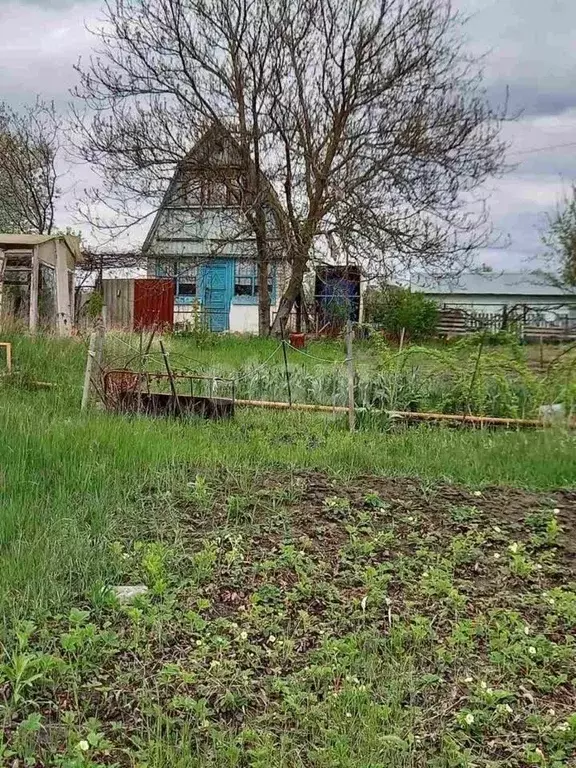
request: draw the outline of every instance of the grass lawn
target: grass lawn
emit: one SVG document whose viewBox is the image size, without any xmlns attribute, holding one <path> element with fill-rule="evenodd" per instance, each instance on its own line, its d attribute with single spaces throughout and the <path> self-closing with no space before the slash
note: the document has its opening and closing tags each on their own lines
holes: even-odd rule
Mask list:
<svg viewBox="0 0 576 768">
<path fill-rule="evenodd" d="M 79 405 L 85 350 L 78 342 L 14 338 L 16 363 L 23 373 L 0 387 L 0 598 L 3 656 L 0 661 L 0 766 L 137 766 L 159 768 L 198 766 L 298 766 L 378 768 L 392 766 L 568 766 L 574 764 L 576 741 L 576 617 L 574 437 L 564 432 L 482 432 L 416 427 L 387 433 L 370 427 L 350 436 L 342 419 L 307 414 L 240 411 L 231 423 L 187 422 L 121 418 L 94 411 L 81 416 Z M 217 354 L 232 367 L 266 359 L 270 342 L 240 340 Z M 148 594 L 130 605 L 119 605 L 109 590 L 111 584 L 147 584 Z M 49 391 L 30 388 L 30 377 L 59 383 Z M 217 357 L 213 347 L 189 350 L 181 340 L 183 354 Z M 323 345 L 323 358 L 342 354 L 336 343 Z"/>
</svg>

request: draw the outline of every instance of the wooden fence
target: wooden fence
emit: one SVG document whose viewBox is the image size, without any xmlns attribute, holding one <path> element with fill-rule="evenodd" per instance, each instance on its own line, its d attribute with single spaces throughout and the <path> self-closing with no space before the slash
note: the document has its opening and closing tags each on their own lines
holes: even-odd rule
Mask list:
<svg viewBox="0 0 576 768">
<path fill-rule="evenodd" d="M 438 336 L 448 338 L 457 337 L 482 331 L 495 332 L 506 330 L 516 334 L 527 341 L 565 341 L 576 340 L 576 320 L 568 317 L 559 317 L 554 320 L 532 319 L 528 316 L 526 320 L 517 314 L 470 312 L 462 309 L 450 308 L 442 308 L 440 312 L 440 317 L 437 329 Z"/>
</svg>

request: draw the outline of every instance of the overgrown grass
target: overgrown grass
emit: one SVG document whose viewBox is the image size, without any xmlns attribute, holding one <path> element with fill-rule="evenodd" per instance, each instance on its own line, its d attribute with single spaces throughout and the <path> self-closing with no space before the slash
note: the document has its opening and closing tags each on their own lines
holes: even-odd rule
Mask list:
<svg viewBox="0 0 576 768">
<path fill-rule="evenodd" d="M 83 588 L 107 574 L 107 561 L 102 549 L 114 526 L 122 523 L 122 512 L 132 494 L 144 481 L 169 468 L 177 472 L 188 466 L 264 469 L 269 467 L 323 469 L 349 478 L 362 473 L 417 476 L 427 480 L 442 478 L 476 487 L 497 483 L 544 489 L 570 485 L 576 476 L 576 458 L 573 435 L 560 431 L 518 432 L 479 432 L 424 426 L 385 432 L 368 424 L 354 436 L 347 432 L 344 418 L 310 414 L 240 410 L 233 422 L 171 421 L 118 417 L 95 411 L 79 414 L 84 348 L 80 342 L 16 340 L 15 360 L 30 380 L 36 376 L 59 384 L 50 390 L 29 390 L 18 382 L 3 384 L 0 412 L 3 511 L 0 520 L 2 602 L 18 612 L 66 600 L 78 587 Z"/>
<path fill-rule="evenodd" d="M 266 530 L 252 527 L 263 472 L 283 477 L 277 495 L 260 510 L 275 531 L 282 531 L 283 546 L 307 549 L 295 524 L 308 518 L 298 508 L 299 484 L 289 478 L 301 471 L 325 471 L 345 488 L 363 474 L 420 477 L 432 500 L 435 482 L 462 483 L 478 492 L 495 483 L 547 491 L 574 484 L 576 468 L 575 437 L 561 430 L 530 432 L 477 432 L 424 426 L 384 431 L 368 421 L 358 433 L 349 435 L 344 419 L 311 414 L 240 410 L 232 422 L 174 421 L 116 417 L 96 410 L 82 415 L 79 410 L 86 347 L 82 342 L 14 337 L 17 375 L 0 382 L 0 494 L 0 607 L 6 652 L 0 674 L 0 705 L 21 742 L 16 755 L 39 754 L 33 721 L 27 737 L 25 718 L 40 714 L 46 724 L 52 716 L 44 701 L 62 695 L 69 703 L 59 708 L 52 765 L 76 768 L 110 762 L 159 768 L 179 766 L 326 766 L 424 765 L 413 737 L 424 720 L 407 702 L 415 697 L 423 652 L 381 636 L 370 623 L 354 628 L 348 645 L 321 650 L 313 663 L 362 680 L 371 693 L 346 689 L 346 696 L 312 706 L 307 697 L 317 693 L 315 682 L 290 678 L 286 693 L 270 688 L 239 732 L 232 715 L 231 730 L 203 715 L 198 691 L 175 691 L 185 712 L 173 718 L 152 689 L 164 684 L 153 668 L 139 702 L 141 720 L 131 736 L 144 740 L 130 748 L 137 758 L 106 754 L 91 741 L 115 742 L 109 722 L 89 724 L 90 708 L 78 705 L 92 688 L 94 663 L 114 678 L 118 671 L 105 665 L 114 642 L 101 639 L 110 617 L 101 600 L 103 586 L 144 577 L 157 591 L 139 629 L 137 614 L 113 614 L 114 632 L 121 632 L 124 653 L 138 655 L 138 674 L 169 648 L 186 657 L 198 635 L 179 640 L 167 630 L 174 618 L 192 610 L 213 622 L 194 602 L 203 597 L 194 582 L 196 570 L 213 557 L 201 544 L 222 537 L 267 536 Z M 95 657 L 81 644 L 74 660 L 66 656 L 66 669 L 60 667 L 60 635 L 75 632 L 83 639 L 95 631 Z M 265 359 L 272 341 L 227 341 L 239 362 Z M 28 675 L 41 674 L 22 689 L 22 702 L 14 705 L 14 660 L 32 654 Z M 281 696 L 304 696 L 303 710 L 277 711 L 270 702 Z M 20 648 L 13 632 L 19 621 L 33 619 L 37 627 Z M 452 763 L 448 746 L 437 766 L 469 765 L 455 747 Z M 342 586 L 353 602 L 360 600 L 356 575 Z M 343 602 L 328 621 L 334 632 L 347 610 Z M 327 503 L 330 514 L 349 516 L 336 497 Z M 74 605 L 94 612 L 90 618 L 67 617 Z M 245 711 L 236 683 L 221 690 L 232 690 L 234 706 Z M 162 563 L 166 549 L 177 552 L 178 568 Z M 280 719 L 271 731 L 265 723 L 268 706 Z M 193 686 L 202 685 L 215 673 L 203 667 Z M 342 354 L 337 343 L 324 345 L 323 356 Z M 32 381 L 53 381 L 59 386 L 36 390 Z M 93 732 L 87 756 L 76 747 Z M 239 560 L 235 577 L 241 585 L 245 575 Z M 153 547 L 135 555 L 139 540 Z M 288 519 L 282 509 L 292 505 L 295 517 Z M 215 637 L 231 629 L 214 625 Z M 206 486 L 198 485 L 197 476 L 211 478 Z M 147 637 L 159 639 L 160 647 L 148 645 Z M 179 591 L 192 585 L 192 592 L 182 598 Z M 332 696 L 332 682 L 320 685 Z M 398 517 L 412 514 L 410 503 Z M 216 355 L 213 348 L 205 353 L 209 361 Z M 191 529 L 195 547 L 186 543 Z M 299 613 L 290 621 L 307 622 Z M 76 719 L 68 723 L 66 706 Z M 5 762 L 0 741 L 0 767 Z M 453 519 L 469 520 L 468 512 Z M 86 653 L 86 668 L 78 666 Z M 94 619 L 96 629 L 85 629 Z M 261 675 L 257 665 L 250 674 Z"/>
</svg>

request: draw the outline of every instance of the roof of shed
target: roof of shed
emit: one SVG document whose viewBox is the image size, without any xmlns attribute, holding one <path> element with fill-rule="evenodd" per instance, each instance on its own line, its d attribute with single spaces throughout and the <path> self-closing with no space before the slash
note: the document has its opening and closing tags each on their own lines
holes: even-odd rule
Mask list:
<svg viewBox="0 0 576 768">
<path fill-rule="evenodd" d="M 0 249 L 19 248 L 30 248 L 54 240 L 59 240 L 63 241 L 76 261 L 82 260 L 79 244 L 79 239 L 77 236 L 57 234 L 50 235 L 30 234 L 4 234 L 0 233 Z"/>
<path fill-rule="evenodd" d="M 422 275 L 413 277 L 411 286 L 413 290 L 436 295 L 519 295 L 542 296 L 576 296 L 576 289 L 565 287 L 548 275 L 542 272 L 533 272 L 472 272 L 464 273 L 459 276 L 435 280 L 431 280 Z"/>
</svg>

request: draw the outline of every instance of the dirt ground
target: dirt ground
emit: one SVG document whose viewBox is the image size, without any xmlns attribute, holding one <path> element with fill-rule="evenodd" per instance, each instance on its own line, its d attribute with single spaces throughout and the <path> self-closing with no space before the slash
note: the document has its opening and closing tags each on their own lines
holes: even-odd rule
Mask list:
<svg viewBox="0 0 576 768">
<path fill-rule="evenodd" d="M 576 756 L 576 645 L 573 634 L 576 623 L 576 490 L 541 494 L 500 487 L 477 490 L 400 478 L 360 477 L 351 482 L 312 471 L 245 476 L 224 469 L 219 476 L 192 469 L 184 484 L 146 487 L 137 506 L 141 538 L 116 543 L 126 583 L 147 583 L 150 596 L 132 606 L 119 606 L 101 596 L 70 617 L 54 617 L 45 633 L 34 635 L 30 646 L 56 670 L 35 704 L 45 723 L 32 765 L 53 765 L 46 757 L 67 750 L 60 724 L 75 700 L 81 711 L 74 723 L 99 722 L 91 764 L 250 766 L 249 750 L 262 749 L 269 767 L 410 765 L 414 766 L 569 766 Z M 152 763 L 147 731 L 156 716 L 175 741 L 176 756 L 186 746 L 189 762 Z M 18 746 L 25 710 L 6 729 L 8 743 Z M 219 749 L 238 756 L 237 762 L 222 760 Z"/>
</svg>

